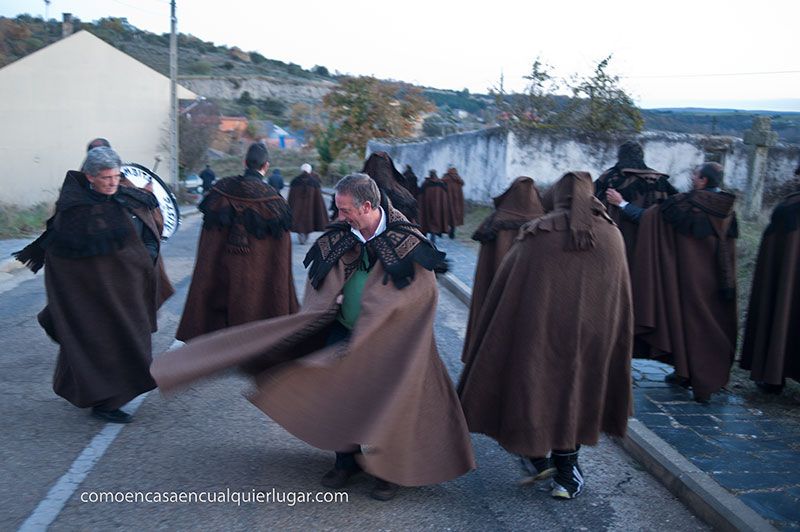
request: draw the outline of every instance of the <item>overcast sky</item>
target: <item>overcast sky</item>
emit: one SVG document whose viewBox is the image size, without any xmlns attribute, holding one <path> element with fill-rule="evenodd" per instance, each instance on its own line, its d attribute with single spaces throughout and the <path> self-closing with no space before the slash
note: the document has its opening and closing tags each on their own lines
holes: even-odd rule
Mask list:
<svg viewBox="0 0 800 532">
<path fill-rule="evenodd" d="M 717 107 L 800 111 L 800 0 L 674 0 L 657 2 L 644 0 L 551 0 L 539 3 L 529 0 L 401 0 L 393 2 L 349 0 L 177 0 L 178 30 L 218 44 L 234 46 L 307 68 L 322 64 L 331 71 L 401 80 L 426 86 L 485 93 L 504 76 L 506 89 L 522 90 L 532 62 L 538 56 L 554 67 L 557 76 L 589 75 L 599 60 L 613 53 L 610 72 L 622 77 L 622 85 L 641 107 Z M 88 22 L 106 16 L 125 17 L 137 27 L 158 33 L 169 32 L 169 0 L 50 0 L 49 18 L 61 19 L 61 12 L 68 12 Z M 45 0 L 0 0 L 0 15 L 12 17 L 22 13 L 45 16 Z"/>
</svg>

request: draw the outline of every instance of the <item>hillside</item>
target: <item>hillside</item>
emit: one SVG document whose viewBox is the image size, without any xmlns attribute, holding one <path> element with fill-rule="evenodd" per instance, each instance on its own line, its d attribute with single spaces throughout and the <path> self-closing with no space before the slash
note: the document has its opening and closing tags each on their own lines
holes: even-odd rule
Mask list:
<svg viewBox="0 0 800 532">
<path fill-rule="evenodd" d="M 295 64 L 269 59 L 256 52 L 246 52 L 234 47 L 219 46 L 190 35 L 180 33 L 178 37 L 179 75 L 228 76 L 267 76 L 281 79 L 299 81 L 307 80 L 318 81 L 332 79 L 326 67 L 314 67 L 311 72 Z M 73 17 L 74 31 L 86 30 L 145 64 L 165 75 L 169 75 L 169 34 L 159 35 L 138 29 L 121 18 L 107 18 L 92 22 L 83 22 Z M 27 15 L 20 15 L 13 19 L 0 17 L 0 68 L 60 39 L 62 33 L 61 22 L 52 19 L 48 21 Z"/>
<path fill-rule="evenodd" d="M 261 110 L 262 118 L 276 120 L 284 126 L 288 120 L 288 109 L 295 103 L 317 104 L 339 77 L 323 65 L 306 70 L 296 64 L 269 59 L 258 53 L 243 51 L 235 47 L 219 46 L 191 35 L 178 34 L 179 76 L 186 86 L 202 94 L 213 95 L 225 113 L 248 115 L 248 107 L 237 103 L 243 91 L 247 91 Z M 800 144 L 800 113 L 781 113 L 719 109 L 658 109 L 642 110 L 646 129 L 690 133 L 727 135 L 741 137 L 751 125 L 754 116 L 766 114 L 772 118 L 773 128 L 783 142 Z M 495 123 L 496 111 L 493 97 L 489 95 L 422 87 L 424 96 L 437 106 L 438 112 L 427 120 L 424 129 L 426 134 L 437 135 L 483 127 Z M 159 35 L 138 29 L 122 18 L 107 18 L 89 23 L 74 19 L 74 31 L 83 30 L 89 31 L 124 52 L 165 75 L 169 75 L 169 34 Z M 23 15 L 13 18 L 0 17 L 0 68 L 62 38 L 61 22 Z"/>
<path fill-rule="evenodd" d="M 772 127 L 778 134 L 781 141 L 787 143 L 800 144 L 800 113 L 760 111 L 748 111 L 721 109 L 692 109 L 650 109 L 641 111 L 645 121 L 645 129 L 670 131 L 674 132 L 723 135 L 742 137 L 744 132 L 750 128 L 754 116 L 771 116 Z"/>
</svg>

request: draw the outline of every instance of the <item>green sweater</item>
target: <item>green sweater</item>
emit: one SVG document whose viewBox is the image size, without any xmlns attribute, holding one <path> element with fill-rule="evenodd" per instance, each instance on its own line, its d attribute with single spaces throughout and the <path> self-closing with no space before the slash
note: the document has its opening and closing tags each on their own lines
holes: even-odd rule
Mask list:
<svg viewBox="0 0 800 532">
<path fill-rule="evenodd" d="M 348 329 L 352 330 L 360 314 L 362 293 L 371 269 L 365 247 L 362 248 L 361 265 L 350 277 L 345 283 L 343 289 L 343 301 L 336 319 Z"/>
</svg>

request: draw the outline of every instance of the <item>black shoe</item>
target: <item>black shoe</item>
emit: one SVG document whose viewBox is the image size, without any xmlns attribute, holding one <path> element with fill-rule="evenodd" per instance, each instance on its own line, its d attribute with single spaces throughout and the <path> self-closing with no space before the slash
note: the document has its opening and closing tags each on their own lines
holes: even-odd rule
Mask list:
<svg viewBox="0 0 800 532">
<path fill-rule="evenodd" d="M 351 477 L 361 472 L 361 468 L 355 469 L 351 469 L 333 468 L 324 475 L 321 480 L 321 484 L 326 487 L 334 489 L 339 489 L 347 485 Z"/>
<path fill-rule="evenodd" d="M 119 409 L 111 410 L 103 410 L 93 406 L 92 411 L 93 418 L 94 417 L 108 422 L 126 424 L 132 422 L 133 416 Z"/>
<path fill-rule="evenodd" d="M 377 478 L 376 477 L 376 482 L 370 494 L 373 499 L 384 501 L 391 500 L 398 493 L 399 485 Z"/>
<path fill-rule="evenodd" d="M 556 473 L 556 469 L 551 459 L 546 457 L 540 458 L 536 458 L 524 456 L 520 456 L 519 460 L 525 476 L 517 482 L 521 485 L 525 485 L 550 478 Z"/>
<path fill-rule="evenodd" d="M 573 499 L 579 495 L 583 489 L 584 483 L 583 473 L 578 463 L 578 451 L 562 453 L 553 450 L 553 460 L 557 470 L 552 482 L 551 496 L 555 498 L 564 499 Z"/>
<path fill-rule="evenodd" d="M 706 405 L 710 404 L 710 400 L 711 396 L 710 394 L 699 394 L 697 391 L 693 392 L 693 397 L 695 402 Z"/>
<path fill-rule="evenodd" d="M 448 231 L 448 235 L 450 239 L 454 239 L 455 237 L 455 228 L 451 228 L 449 232 Z"/>
<path fill-rule="evenodd" d="M 669 384 L 678 385 L 684 388 L 688 388 L 690 385 L 690 380 L 684 377 L 678 376 L 676 372 L 674 371 L 664 377 L 664 381 Z"/>
</svg>

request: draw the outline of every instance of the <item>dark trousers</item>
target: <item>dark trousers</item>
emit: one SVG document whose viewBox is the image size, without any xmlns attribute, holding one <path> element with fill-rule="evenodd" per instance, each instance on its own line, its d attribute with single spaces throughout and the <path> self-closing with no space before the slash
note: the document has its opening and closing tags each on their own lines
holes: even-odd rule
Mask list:
<svg viewBox="0 0 800 532">
<path fill-rule="evenodd" d="M 359 446 L 355 445 L 349 449 L 345 449 L 336 452 L 336 460 L 335 469 L 355 470 L 359 468 L 355 460 L 355 455 L 361 451 Z M 348 329 L 337 320 L 333 323 L 326 341 L 326 346 L 330 346 L 348 340 L 351 335 L 351 330 Z"/>
</svg>

